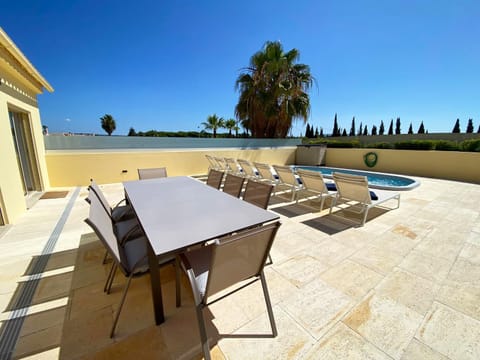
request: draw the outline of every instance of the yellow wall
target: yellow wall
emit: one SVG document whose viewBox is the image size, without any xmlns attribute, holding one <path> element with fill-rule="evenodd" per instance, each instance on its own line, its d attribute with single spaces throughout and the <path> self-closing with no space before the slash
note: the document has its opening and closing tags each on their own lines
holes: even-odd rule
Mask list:
<svg viewBox="0 0 480 360">
<path fill-rule="evenodd" d="M 218 150 L 189 150 L 177 151 L 155 150 L 133 150 L 113 151 L 109 150 L 89 151 L 47 151 L 46 158 L 50 185 L 54 187 L 88 185 L 90 179 L 94 178 L 98 183 L 112 183 L 138 179 L 137 168 L 166 167 L 169 176 L 207 174 L 209 163 L 204 155 L 209 154 L 215 156 L 239 158 L 272 164 L 291 164 L 295 162 L 295 155 L 296 147 L 286 147 L 282 148 L 270 148 L 251 150 L 226 149 Z M 127 170 L 126 174 L 121 172 Z"/>
<path fill-rule="evenodd" d="M 326 154 L 326 166 L 348 168 L 401 174 L 455 180 L 477 183 L 480 183 L 480 153 L 468 152 L 446 151 L 395 150 L 383 149 L 344 149 L 328 148 Z M 377 165 L 372 168 L 367 167 L 364 162 L 363 155 L 371 151 L 378 155 Z"/>
<path fill-rule="evenodd" d="M 22 185 L 20 172 L 18 166 L 10 124 L 8 110 L 10 109 L 27 113 L 29 117 L 29 122 L 32 129 L 33 140 L 37 159 L 37 164 L 40 174 L 41 189 L 49 188 L 42 130 L 39 111 L 36 107 L 30 105 L 1 91 L 0 92 L 0 155 L 0 167 L 1 171 L 0 182 L 0 188 L 2 196 L 2 207 L 4 219 L 6 223 L 13 223 L 26 209 L 26 205 Z"/>
</svg>

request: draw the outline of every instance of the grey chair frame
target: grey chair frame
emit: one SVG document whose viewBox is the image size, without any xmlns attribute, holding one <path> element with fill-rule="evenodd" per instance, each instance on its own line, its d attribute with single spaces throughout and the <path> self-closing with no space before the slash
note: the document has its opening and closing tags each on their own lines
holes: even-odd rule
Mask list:
<svg viewBox="0 0 480 360">
<path fill-rule="evenodd" d="M 210 169 L 208 175 L 206 182 L 206 184 L 217 189 L 220 189 L 222 182 L 224 174 L 224 172 L 218 170 L 212 169 Z"/>
<path fill-rule="evenodd" d="M 89 215 L 85 221 L 94 231 L 114 261 L 106 282 L 106 287 L 109 289 L 112 285 L 116 270 L 120 269 L 123 274 L 127 277 L 127 282 L 124 288 L 120 303 L 116 313 L 114 317 L 114 321 L 110 333 L 110 337 L 113 338 L 120 314 L 123 307 L 132 278 L 146 274 L 149 269 L 148 265 L 147 250 L 147 239 L 143 237 L 132 239 L 122 245 L 116 236 L 113 229 L 110 217 L 97 197 L 92 197 L 90 206 Z M 178 264 L 178 257 L 172 256 L 167 256 L 159 260 L 159 265 L 174 264 L 176 273 L 176 306 L 180 306 L 181 299 L 180 288 L 180 276 Z"/>
<path fill-rule="evenodd" d="M 227 193 L 235 197 L 240 197 L 243 187 L 245 180 L 243 177 L 231 174 L 232 173 L 227 173 L 225 177 L 225 179 L 223 187 L 223 192 Z"/>
<path fill-rule="evenodd" d="M 272 337 L 276 337 L 278 333 L 276 326 L 271 302 L 263 268 L 281 222 L 274 223 L 245 230 L 234 235 L 229 236 L 207 246 L 183 253 L 180 257 L 182 266 L 190 282 L 193 292 L 203 354 L 205 359 L 211 359 L 207 333 L 203 313 L 204 308 L 250 285 L 259 280 L 261 281 L 265 301 L 272 332 Z M 221 296 L 209 302 L 210 297 L 243 281 L 248 282 Z"/>
<path fill-rule="evenodd" d="M 141 180 L 167 177 L 167 171 L 166 167 L 161 167 L 157 168 L 138 168 L 137 170 L 140 181 Z"/>
</svg>

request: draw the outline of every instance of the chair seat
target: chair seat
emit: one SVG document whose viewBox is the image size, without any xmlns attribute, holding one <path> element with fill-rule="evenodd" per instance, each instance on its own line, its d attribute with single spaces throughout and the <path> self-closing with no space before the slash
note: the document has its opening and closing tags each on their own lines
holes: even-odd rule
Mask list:
<svg viewBox="0 0 480 360">
<path fill-rule="evenodd" d="M 128 238 L 133 238 L 138 237 L 143 235 L 136 218 L 132 218 L 127 220 L 116 222 L 114 225 L 116 235 L 120 240 L 122 242 Z"/>
<path fill-rule="evenodd" d="M 148 240 L 145 236 L 141 236 L 128 241 L 124 245 L 125 254 L 126 258 L 125 265 L 125 270 L 129 273 L 133 273 L 135 275 L 141 274 L 149 271 L 149 267 L 147 253 L 147 244 Z M 172 255 L 170 256 L 158 257 L 159 265 L 174 261 L 176 256 Z"/>
<path fill-rule="evenodd" d="M 135 216 L 133 210 L 130 205 L 122 205 L 116 207 L 112 209 L 112 213 L 111 216 L 114 222 L 115 222 L 119 221 L 123 219 L 127 219 Z"/>
</svg>

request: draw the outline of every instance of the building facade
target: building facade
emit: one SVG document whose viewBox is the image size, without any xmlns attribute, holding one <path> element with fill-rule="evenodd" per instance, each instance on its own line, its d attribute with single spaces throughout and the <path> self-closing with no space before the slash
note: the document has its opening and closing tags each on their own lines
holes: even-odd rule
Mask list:
<svg viewBox="0 0 480 360">
<path fill-rule="evenodd" d="M 37 99 L 38 95 L 46 91 L 53 92 L 53 88 L 33 66 L 4 31 L 0 27 L 0 225 L 12 223 L 28 208 L 29 198 L 49 187 L 49 183 L 45 158 L 45 149 L 43 137 L 43 131 Z"/>
</svg>

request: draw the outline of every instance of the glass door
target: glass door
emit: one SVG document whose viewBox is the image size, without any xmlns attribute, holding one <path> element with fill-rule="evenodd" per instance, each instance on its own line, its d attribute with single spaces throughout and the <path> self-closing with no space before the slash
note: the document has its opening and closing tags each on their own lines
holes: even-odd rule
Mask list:
<svg viewBox="0 0 480 360">
<path fill-rule="evenodd" d="M 9 113 L 11 128 L 19 168 L 21 176 L 24 193 L 26 195 L 31 191 L 38 190 L 39 178 L 38 173 L 36 170 L 36 162 L 31 131 L 27 114 L 10 110 Z"/>
</svg>

